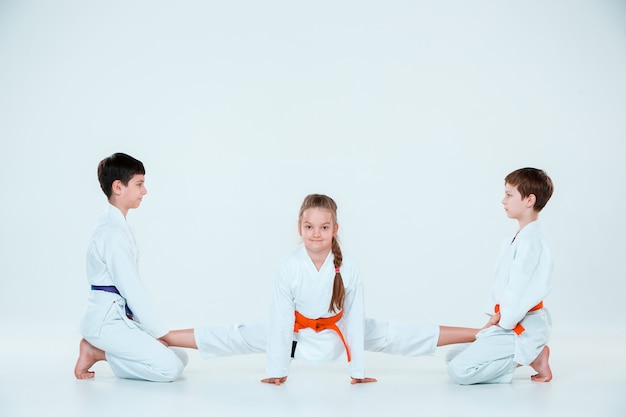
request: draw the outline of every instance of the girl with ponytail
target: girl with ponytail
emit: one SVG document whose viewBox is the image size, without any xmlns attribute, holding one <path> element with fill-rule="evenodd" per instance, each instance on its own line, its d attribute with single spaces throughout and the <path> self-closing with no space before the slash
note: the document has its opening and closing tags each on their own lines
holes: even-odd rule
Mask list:
<svg viewBox="0 0 626 417">
<path fill-rule="evenodd" d="M 300 235 L 303 236 L 303 218 L 306 211 L 310 209 L 318 209 L 327 210 L 331 217 L 334 230 L 332 233 L 331 248 L 335 270 L 332 295 L 329 307 L 329 311 L 334 312 L 338 312 L 343 309 L 345 294 L 345 290 L 340 270 L 343 258 L 337 235 L 338 224 L 337 223 L 337 206 L 333 199 L 325 195 L 313 194 L 306 197 L 301 207 L 299 217 L 299 227 Z M 313 229 L 307 220 L 304 226 L 306 231 Z"/>
<path fill-rule="evenodd" d="M 280 265 L 274 279 L 272 303 L 267 341 L 267 377 L 262 382 L 280 385 L 286 381 L 291 358 L 315 362 L 346 358 L 352 383 L 376 382 L 375 378 L 366 378 L 364 370 L 364 350 L 406 356 L 418 356 L 433 355 L 437 347 L 450 344 L 473 342 L 480 329 L 476 328 L 441 326 L 435 324 L 383 322 L 364 317 L 363 287 L 356 264 L 353 260 L 342 253 L 337 236 L 337 206 L 331 197 L 313 193 L 305 198 L 299 211 L 298 230 L 303 242 L 303 247 L 289 255 Z M 484 327 L 492 326 L 496 321 L 490 320 Z"/>
<path fill-rule="evenodd" d="M 303 242 L 303 247 L 287 257 L 281 265 L 275 277 L 267 349 L 267 378 L 261 381 L 278 385 L 286 380 L 291 358 L 307 361 L 335 360 L 345 356 L 347 360 L 352 383 L 375 382 L 374 378 L 366 378 L 364 371 L 364 323 L 363 288 L 355 262 L 342 254 L 338 239 L 337 206 L 333 199 L 325 195 L 313 194 L 305 198 L 299 211 L 298 230 Z"/>
</svg>

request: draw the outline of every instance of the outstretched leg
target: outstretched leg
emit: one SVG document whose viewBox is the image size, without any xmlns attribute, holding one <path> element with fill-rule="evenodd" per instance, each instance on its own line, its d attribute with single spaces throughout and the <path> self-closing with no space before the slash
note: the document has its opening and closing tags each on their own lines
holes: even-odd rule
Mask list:
<svg viewBox="0 0 626 417">
<path fill-rule="evenodd" d="M 549 365 L 549 361 L 550 349 L 546 344 L 543 349 L 539 355 L 530 365 L 538 373 L 530 377 L 532 380 L 538 382 L 549 382 L 552 378 L 552 374 L 551 369 Z"/>
<path fill-rule="evenodd" d="M 501 315 L 497 314 L 491 316 L 485 325 L 481 329 L 475 328 L 440 326 L 439 329 L 440 329 L 437 346 L 442 346 L 451 344 L 468 343 L 476 341 L 476 335 L 482 330 L 497 324 Z"/>
<path fill-rule="evenodd" d="M 190 329 L 175 331 L 170 331 L 169 336 L 163 340 L 173 346 L 197 348 L 204 359 L 244 354 L 263 353 L 266 351 L 268 329 L 266 323 L 255 323 L 245 325 L 239 324 L 224 326 L 220 325 L 210 326 L 202 326 Z"/>
<path fill-rule="evenodd" d="M 414 356 L 433 355 L 436 349 L 440 330 L 438 325 L 430 324 L 417 324 L 407 323 L 385 322 L 378 321 L 367 317 L 364 324 L 364 347 L 366 351 L 379 352 L 389 354 L 408 356 Z"/>
<path fill-rule="evenodd" d="M 172 346 L 197 349 L 198 348 L 196 342 L 194 333 L 194 329 L 184 329 L 182 330 L 173 330 L 169 332 L 164 336 L 159 339 L 162 342 L 168 346 Z"/>
<path fill-rule="evenodd" d="M 95 363 L 102 360 L 106 360 L 105 353 L 104 351 L 95 347 L 84 339 L 81 339 L 79 347 L 79 356 L 75 366 L 74 373 L 77 379 L 89 379 L 94 378 L 95 372 L 89 370 Z"/>
<path fill-rule="evenodd" d="M 475 341 L 477 333 L 482 329 L 459 327 L 443 326 L 439 326 L 439 335 L 437 343 L 437 346 L 443 346 L 451 344 L 465 343 L 469 343 Z"/>
</svg>

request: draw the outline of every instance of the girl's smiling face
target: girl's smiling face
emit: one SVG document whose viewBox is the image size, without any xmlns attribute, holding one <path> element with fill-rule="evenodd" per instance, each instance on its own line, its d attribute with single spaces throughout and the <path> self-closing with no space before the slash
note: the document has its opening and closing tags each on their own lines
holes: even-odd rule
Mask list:
<svg viewBox="0 0 626 417">
<path fill-rule="evenodd" d="M 303 240 L 304 245 L 309 254 L 314 253 L 318 254 L 327 253 L 331 250 L 333 237 L 334 238 L 338 230 L 338 225 L 335 221 L 331 212 L 325 208 L 314 207 L 305 210 L 302 214 L 301 218 L 298 224 L 299 233 Z"/>
</svg>

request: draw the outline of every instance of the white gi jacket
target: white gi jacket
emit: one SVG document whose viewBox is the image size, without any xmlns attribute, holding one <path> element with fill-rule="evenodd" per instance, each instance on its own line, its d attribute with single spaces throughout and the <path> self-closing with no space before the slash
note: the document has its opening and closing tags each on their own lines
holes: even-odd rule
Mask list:
<svg viewBox="0 0 626 417">
<path fill-rule="evenodd" d="M 292 340 L 297 340 L 295 359 L 311 362 L 324 362 L 340 359 L 347 360 L 345 348 L 338 334 L 333 330 L 326 329 L 316 333 L 313 329 L 305 328 L 294 334 L 295 311 L 311 319 L 333 316 L 337 313 L 328 312 L 335 273 L 332 251 L 318 272 L 303 246 L 286 258 L 279 267 L 274 278 L 267 349 L 267 359 L 266 368 L 267 376 L 274 378 L 288 376 L 291 357 Z M 352 259 L 344 255 L 341 273 L 346 292 L 343 312 L 343 316 L 337 323 L 350 350 L 351 358 L 349 365 L 350 376 L 354 378 L 364 378 L 364 303 L 363 288 L 356 264 Z"/>
<path fill-rule="evenodd" d="M 83 337 L 98 337 L 106 316 L 111 308 L 119 308 L 121 316 L 125 317 L 125 306 L 127 302 L 133 314 L 134 320 L 127 319 L 130 327 L 137 326 L 156 338 L 163 336 L 168 332 L 168 328 L 162 322 L 140 278 L 138 268 L 138 247 L 131 229 L 121 211 L 109 203 L 105 213 L 101 217 L 93 233 L 88 246 L 86 264 L 87 278 L 90 285 L 107 286 L 116 286 L 121 295 L 95 290 L 90 292 L 88 303 L 80 328 Z"/>
<path fill-rule="evenodd" d="M 553 267 L 553 262 L 550 250 L 540 230 L 539 223 L 535 221 L 525 226 L 514 239 L 510 238 L 505 241 L 496 265 L 495 278 L 486 311 L 490 315 L 494 314 L 494 306 L 499 303 L 501 316 L 499 326 L 504 329 L 512 329 L 520 322 L 526 330 L 516 337 L 515 359 L 519 364 L 528 365 L 537 357 L 548 340 L 551 328 L 549 313 L 546 308 L 529 313 L 529 310 L 545 299 L 551 289 L 551 278 Z"/>
</svg>

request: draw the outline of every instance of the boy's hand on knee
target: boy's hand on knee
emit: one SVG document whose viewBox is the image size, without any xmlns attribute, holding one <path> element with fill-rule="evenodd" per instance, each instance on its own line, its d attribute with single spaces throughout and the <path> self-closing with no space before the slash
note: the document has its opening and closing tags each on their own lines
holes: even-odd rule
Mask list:
<svg viewBox="0 0 626 417">
<path fill-rule="evenodd" d="M 484 327 L 485 328 L 487 328 L 498 324 L 500 319 L 500 313 L 495 313 L 494 315 L 490 316 L 490 317 L 487 323 Z"/>
</svg>

